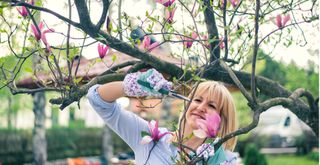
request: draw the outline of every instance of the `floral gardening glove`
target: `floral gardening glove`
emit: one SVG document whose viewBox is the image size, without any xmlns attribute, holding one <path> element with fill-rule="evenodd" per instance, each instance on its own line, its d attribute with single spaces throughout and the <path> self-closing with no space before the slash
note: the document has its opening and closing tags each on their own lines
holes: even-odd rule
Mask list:
<svg viewBox="0 0 320 165">
<path fill-rule="evenodd" d="M 148 71 L 144 72 L 138 72 L 129 74 L 125 76 L 123 83 L 124 91 L 127 96 L 133 96 L 137 97 L 150 96 L 160 97 L 163 95 L 162 94 L 158 92 L 161 88 L 163 88 L 169 90 L 172 88 L 172 83 L 166 80 L 161 73 L 154 69 L 149 69 Z M 138 84 L 137 80 L 139 80 L 150 83 L 150 85 L 153 89 Z"/>
</svg>

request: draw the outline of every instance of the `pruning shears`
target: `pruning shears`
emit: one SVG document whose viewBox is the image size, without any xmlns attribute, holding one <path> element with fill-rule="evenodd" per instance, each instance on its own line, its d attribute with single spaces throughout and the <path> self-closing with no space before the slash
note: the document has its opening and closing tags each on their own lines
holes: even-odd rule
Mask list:
<svg viewBox="0 0 320 165">
<path fill-rule="evenodd" d="M 168 90 L 163 88 L 161 88 L 158 92 L 162 94 L 166 95 L 180 99 L 190 102 L 190 99 L 173 91 L 172 90 Z M 149 84 L 151 83 L 140 80 L 137 80 L 138 84 L 142 85 L 143 86 L 153 90 L 153 87 Z"/>
</svg>

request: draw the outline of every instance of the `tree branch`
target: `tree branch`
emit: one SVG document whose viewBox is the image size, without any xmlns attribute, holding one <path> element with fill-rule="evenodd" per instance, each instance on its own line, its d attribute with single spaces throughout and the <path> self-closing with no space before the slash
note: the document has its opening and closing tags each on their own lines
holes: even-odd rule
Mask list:
<svg viewBox="0 0 320 165">
<path fill-rule="evenodd" d="M 258 110 L 254 110 L 253 119 L 251 123 L 245 127 L 239 129 L 229 134 L 224 137 L 221 138 L 218 143 L 214 145 L 214 148 L 218 148 L 225 142 L 230 139 L 239 135 L 247 133 L 253 129 L 258 125 L 260 115 L 260 111 L 257 109 Z"/>
<path fill-rule="evenodd" d="M 258 43 L 259 25 L 259 16 L 260 4 L 260 0 L 256 0 L 255 18 L 255 28 L 254 41 L 253 52 L 252 65 L 251 82 L 251 89 L 252 97 L 255 104 L 257 102 L 256 93 L 255 75 L 256 65 L 256 60 L 258 53 L 259 46 Z"/>
<path fill-rule="evenodd" d="M 98 76 L 93 79 L 88 83 L 84 85 L 79 88 L 77 87 L 73 87 L 70 92 L 70 95 L 66 98 L 50 99 L 49 102 L 53 104 L 60 104 L 60 109 L 62 110 L 66 107 L 72 103 L 76 101 L 79 101 L 83 96 L 87 94 L 89 88 L 94 85 L 97 84 L 101 84 L 110 82 L 115 81 L 119 81 L 124 79 L 125 74 L 121 73 L 117 74 L 110 74 L 102 76 Z"/>
<path fill-rule="evenodd" d="M 250 95 L 242 84 L 234 73 L 225 63 L 226 62 L 220 61 L 220 63 L 223 69 L 227 71 L 229 75 L 235 84 L 240 90 L 241 92 L 249 102 L 251 104 L 249 105 L 254 105 L 255 103 Z"/>
<path fill-rule="evenodd" d="M 218 29 L 215 20 L 215 18 L 212 6 L 210 3 L 210 0 L 204 0 L 203 3 L 204 3 L 203 6 L 205 8 L 204 12 L 204 16 L 206 25 L 208 32 L 209 36 L 208 38 L 210 42 L 214 38 L 214 41 L 210 43 L 210 49 L 211 47 L 210 54 L 210 62 L 211 62 L 219 58 L 220 58 L 220 54 L 219 39 Z"/>
<path fill-rule="evenodd" d="M 102 11 L 103 11 L 99 20 L 96 26 L 96 29 L 100 29 L 104 22 L 105 22 L 109 8 L 110 2 L 109 4 L 109 0 L 104 0 L 102 1 L 103 3 L 103 7 Z"/>
<path fill-rule="evenodd" d="M 80 24 L 69 19 L 53 11 L 46 8 L 35 6 L 32 5 L 28 3 L 18 1 L 14 0 L 11 0 L 10 2 L 12 6 L 24 6 L 29 8 L 32 9 L 45 12 L 48 13 L 49 13 L 66 22 L 69 23 L 74 26 L 78 28 L 81 28 L 81 25 Z"/>
</svg>

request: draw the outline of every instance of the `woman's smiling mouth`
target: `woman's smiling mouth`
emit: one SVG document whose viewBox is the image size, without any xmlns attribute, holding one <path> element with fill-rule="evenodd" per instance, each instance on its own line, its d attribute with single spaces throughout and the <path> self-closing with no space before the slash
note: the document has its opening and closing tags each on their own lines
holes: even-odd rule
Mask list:
<svg viewBox="0 0 320 165">
<path fill-rule="evenodd" d="M 196 113 L 191 113 L 192 116 L 196 116 L 198 118 L 204 119 L 206 118 Z"/>
</svg>

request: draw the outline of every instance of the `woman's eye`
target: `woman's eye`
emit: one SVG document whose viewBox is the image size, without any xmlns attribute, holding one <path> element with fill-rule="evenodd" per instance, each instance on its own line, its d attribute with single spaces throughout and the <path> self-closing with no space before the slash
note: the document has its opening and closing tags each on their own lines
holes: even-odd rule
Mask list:
<svg viewBox="0 0 320 165">
<path fill-rule="evenodd" d="M 209 108 L 210 107 L 215 109 L 216 108 L 215 105 L 211 104 L 209 104 Z"/>
<path fill-rule="evenodd" d="M 194 99 L 195 102 L 201 102 L 201 100 L 199 99 Z"/>
</svg>

